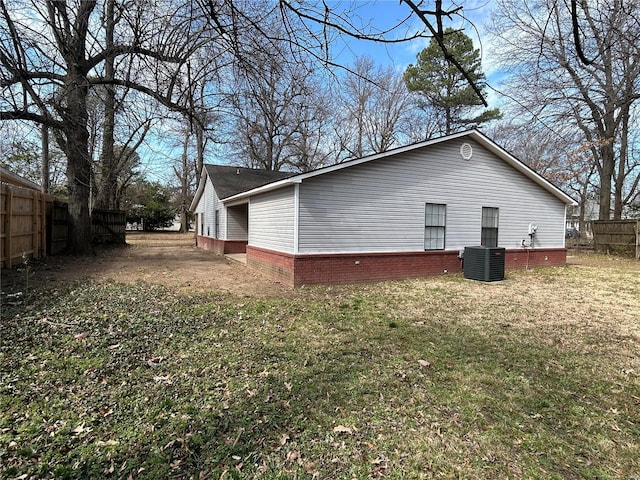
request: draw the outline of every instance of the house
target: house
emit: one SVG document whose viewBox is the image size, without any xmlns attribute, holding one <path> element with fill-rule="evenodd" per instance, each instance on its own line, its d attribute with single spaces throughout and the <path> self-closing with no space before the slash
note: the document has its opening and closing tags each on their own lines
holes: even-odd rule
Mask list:
<svg viewBox="0 0 640 480">
<path fill-rule="evenodd" d="M 219 253 L 245 252 L 248 266 L 262 271 L 288 285 L 349 283 L 413 277 L 462 271 L 461 251 L 467 246 L 486 245 L 506 248 L 506 268 L 548 265 L 564 265 L 566 261 L 565 234 L 566 207 L 575 201 L 475 129 L 349 161 L 302 174 L 278 173 L 238 168 L 206 165 L 191 208 L 197 215 L 196 244 Z"/>
<path fill-rule="evenodd" d="M 217 165 L 206 164 L 203 168 L 200 182 L 189 211 L 195 212 L 196 240 L 198 246 L 218 254 L 245 253 L 248 237 L 248 200 L 226 203 L 226 199 L 293 175 L 291 172 L 281 172 Z"/>
</svg>

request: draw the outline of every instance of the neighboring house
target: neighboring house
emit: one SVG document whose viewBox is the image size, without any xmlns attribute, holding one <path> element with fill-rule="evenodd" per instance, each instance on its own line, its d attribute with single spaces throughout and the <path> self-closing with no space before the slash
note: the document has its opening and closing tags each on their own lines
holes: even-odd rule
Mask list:
<svg viewBox="0 0 640 480">
<path fill-rule="evenodd" d="M 592 237 L 592 221 L 599 219 L 599 201 L 592 199 L 587 199 L 584 206 L 584 216 L 581 226 L 580 213 L 581 205 L 570 206 L 567 211 L 567 224 L 566 222 L 567 231 L 579 232 L 578 235 L 583 239 Z"/>
<path fill-rule="evenodd" d="M 467 246 L 499 246 L 507 249 L 506 268 L 546 265 L 564 265 L 566 261 L 565 234 L 566 206 L 576 204 L 571 198 L 475 129 L 361 158 L 302 174 L 279 173 L 231 167 L 206 165 L 191 208 L 197 215 L 196 229 L 197 244 L 220 253 L 246 252 L 248 266 L 260 270 L 289 285 L 346 283 L 425 276 L 462 270 L 461 251 Z M 529 224 L 537 226 L 534 236 L 529 235 Z"/>
</svg>

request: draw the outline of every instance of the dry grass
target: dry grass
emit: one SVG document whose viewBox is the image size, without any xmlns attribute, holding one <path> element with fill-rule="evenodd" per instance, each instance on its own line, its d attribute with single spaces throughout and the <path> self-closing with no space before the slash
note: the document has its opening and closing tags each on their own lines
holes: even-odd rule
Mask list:
<svg viewBox="0 0 640 480">
<path fill-rule="evenodd" d="M 301 288 L 283 298 L 247 298 L 219 292 L 185 293 L 146 283 L 84 282 L 23 297 L 3 297 L 0 384 L 0 475 L 9 478 L 359 478 L 599 478 L 640 478 L 640 263 L 629 260 L 583 254 L 571 259 L 571 267 L 509 272 L 507 280 L 493 285 L 469 281 L 459 275 L 357 286 Z"/>
</svg>

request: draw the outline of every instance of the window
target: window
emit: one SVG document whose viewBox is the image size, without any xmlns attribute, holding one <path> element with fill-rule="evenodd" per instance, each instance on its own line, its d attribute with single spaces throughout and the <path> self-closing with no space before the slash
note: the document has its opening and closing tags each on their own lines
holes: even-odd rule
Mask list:
<svg viewBox="0 0 640 480">
<path fill-rule="evenodd" d="M 431 204 L 427 203 L 425 209 L 425 235 L 424 246 L 425 250 L 443 250 L 445 247 L 446 209 L 446 205 L 442 204 Z"/>
<path fill-rule="evenodd" d="M 219 238 L 219 210 L 216 210 L 215 213 L 215 238 Z"/>
<path fill-rule="evenodd" d="M 482 207 L 482 212 L 481 245 L 488 247 L 498 247 L 498 215 L 499 209 L 491 207 Z"/>
</svg>

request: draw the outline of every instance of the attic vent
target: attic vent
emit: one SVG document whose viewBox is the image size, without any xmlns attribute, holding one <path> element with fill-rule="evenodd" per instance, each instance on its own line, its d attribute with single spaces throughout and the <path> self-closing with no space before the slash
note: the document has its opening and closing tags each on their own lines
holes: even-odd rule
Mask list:
<svg viewBox="0 0 640 480">
<path fill-rule="evenodd" d="M 460 153 L 463 159 L 467 160 L 471 159 L 473 153 L 473 149 L 469 143 L 463 143 L 460 148 Z"/>
</svg>

